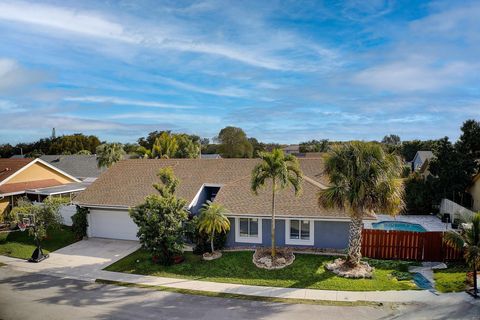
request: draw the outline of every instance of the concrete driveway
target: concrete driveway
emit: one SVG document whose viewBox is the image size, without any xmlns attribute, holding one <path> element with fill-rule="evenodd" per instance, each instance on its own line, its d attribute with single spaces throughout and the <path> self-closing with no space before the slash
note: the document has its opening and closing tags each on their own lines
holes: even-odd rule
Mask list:
<svg viewBox="0 0 480 320">
<path fill-rule="evenodd" d="M 51 253 L 49 258 L 39 263 L 32 263 L 22 260 L 5 257 L 0 259 L 20 270 L 31 272 L 39 272 L 44 274 L 59 275 L 63 277 L 92 281 L 96 279 L 96 273 L 107 266 L 137 250 L 140 246 L 139 242 L 135 241 L 118 240 L 94 238 L 80 241 Z"/>
</svg>

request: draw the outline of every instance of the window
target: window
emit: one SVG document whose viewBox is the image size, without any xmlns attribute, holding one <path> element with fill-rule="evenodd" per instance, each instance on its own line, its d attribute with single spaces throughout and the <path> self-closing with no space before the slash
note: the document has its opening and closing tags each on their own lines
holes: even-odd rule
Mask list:
<svg viewBox="0 0 480 320">
<path fill-rule="evenodd" d="M 314 245 L 314 222 L 310 220 L 292 219 L 290 220 L 286 220 L 286 226 L 285 230 L 286 232 L 286 244 L 297 245 Z"/>
<path fill-rule="evenodd" d="M 236 242 L 260 243 L 262 238 L 261 233 L 261 219 L 257 218 L 236 218 Z"/>
</svg>

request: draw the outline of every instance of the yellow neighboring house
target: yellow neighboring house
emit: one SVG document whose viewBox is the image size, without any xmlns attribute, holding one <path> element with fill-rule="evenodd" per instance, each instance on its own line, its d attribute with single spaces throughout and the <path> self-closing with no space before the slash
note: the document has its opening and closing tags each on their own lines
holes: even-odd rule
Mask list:
<svg viewBox="0 0 480 320">
<path fill-rule="evenodd" d="M 473 200 L 473 204 L 472 209 L 476 212 L 480 211 L 480 173 L 473 178 L 472 184 L 469 188 L 469 192 L 471 195 Z"/>
<path fill-rule="evenodd" d="M 31 159 L 27 158 L 11 159 L 0 159 L 0 221 L 2 221 L 5 215 L 16 205 L 18 198 L 26 196 L 33 201 L 42 201 L 45 197 L 53 195 L 68 195 L 85 189 L 84 185 L 80 183 L 80 180 L 40 159 Z"/>
</svg>

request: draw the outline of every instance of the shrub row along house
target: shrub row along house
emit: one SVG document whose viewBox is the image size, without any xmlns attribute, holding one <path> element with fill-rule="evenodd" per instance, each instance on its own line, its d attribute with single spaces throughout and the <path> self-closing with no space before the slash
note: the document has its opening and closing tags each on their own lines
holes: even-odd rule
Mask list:
<svg viewBox="0 0 480 320">
<path fill-rule="evenodd" d="M 98 237 L 133 240 L 137 240 L 137 227 L 128 214 L 129 208 L 143 202 L 145 197 L 156 192 L 152 185 L 158 181 L 157 173 L 161 168 L 172 167 L 175 175 L 180 181 L 176 195 L 183 198 L 189 203 L 187 210 L 196 215 L 207 200 L 219 203 L 226 207 L 231 226 L 227 239 L 227 247 L 256 246 L 270 246 L 271 200 L 271 187 L 267 186 L 257 196 L 250 190 L 252 169 L 261 161 L 256 159 L 133 159 L 120 161 L 112 167 L 76 198 L 78 205 L 90 209 L 88 235 L 92 237 Z M 325 178 L 322 174 L 322 159 L 298 159 L 304 175 L 303 189 L 301 195 L 295 196 L 293 190 L 286 189 L 278 193 L 277 198 L 276 242 L 278 246 L 298 246 L 341 249 L 347 247 L 348 240 L 349 218 L 344 212 L 336 210 L 327 210 L 319 207 L 317 194 L 326 184 Z"/>
</svg>

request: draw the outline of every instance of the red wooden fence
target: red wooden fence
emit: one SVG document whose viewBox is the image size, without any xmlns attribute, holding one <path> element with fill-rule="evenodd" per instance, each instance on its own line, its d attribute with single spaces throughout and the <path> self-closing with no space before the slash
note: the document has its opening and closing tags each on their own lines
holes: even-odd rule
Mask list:
<svg viewBox="0 0 480 320">
<path fill-rule="evenodd" d="M 443 232 L 420 232 L 398 231 L 385 230 L 363 229 L 362 234 L 363 238 L 362 243 L 362 255 L 366 257 L 380 259 L 394 259 L 424 261 L 449 261 L 462 259 L 462 253 L 446 245 L 443 241 Z"/>
</svg>

